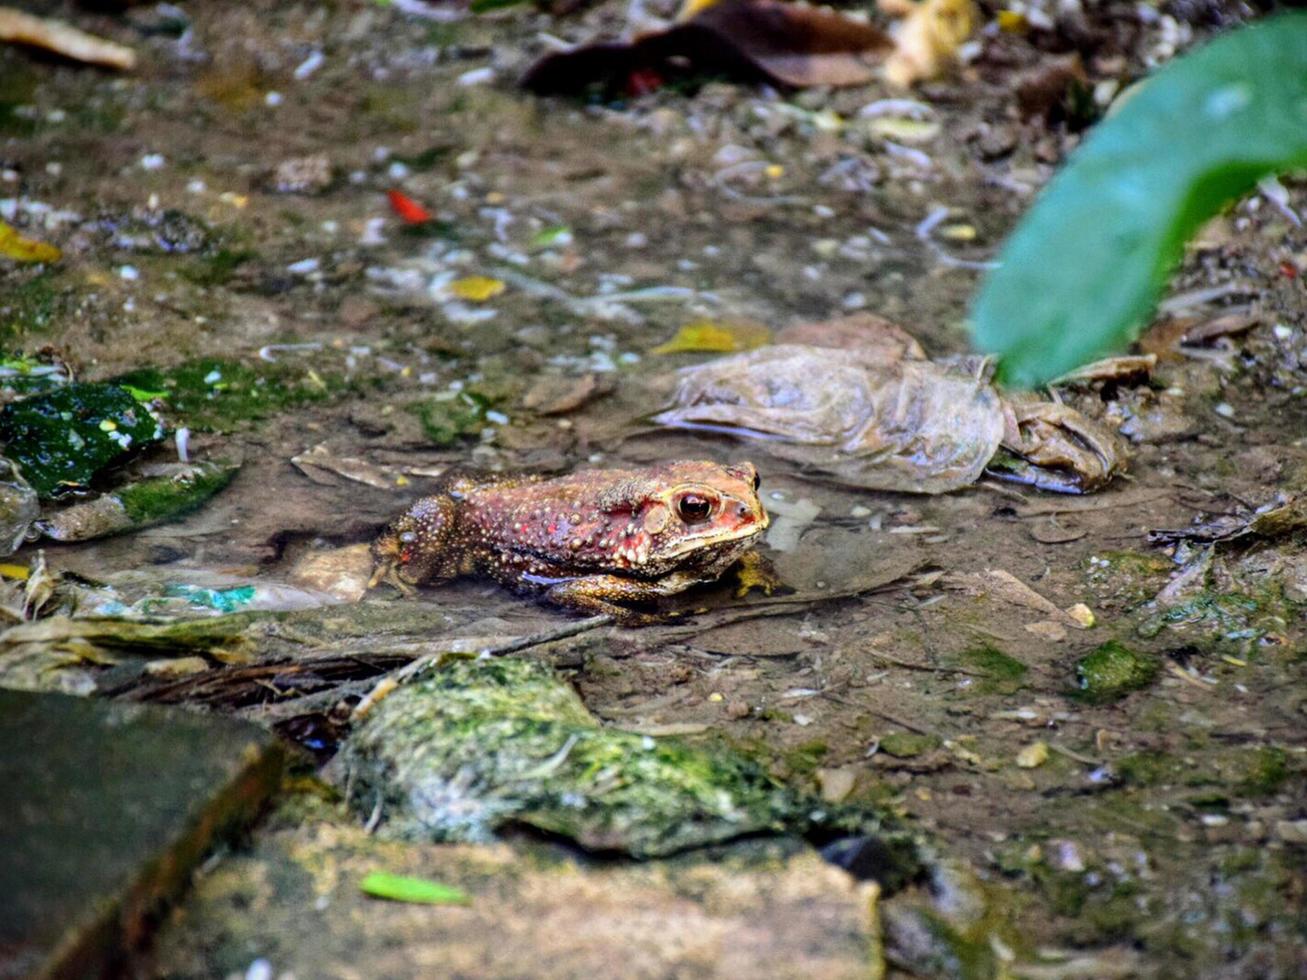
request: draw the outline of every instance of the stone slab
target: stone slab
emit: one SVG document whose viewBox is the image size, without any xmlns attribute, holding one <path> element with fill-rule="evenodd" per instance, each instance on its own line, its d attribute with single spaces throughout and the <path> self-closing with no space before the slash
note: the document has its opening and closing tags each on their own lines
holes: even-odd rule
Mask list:
<svg viewBox="0 0 1307 980">
<path fill-rule="evenodd" d="M 172 709 L 90 700 L 61 694 L 0 690 L 0 980 L 21 977 L 96 977 L 116 972 L 147 936 L 161 908 L 185 886 L 192 870 L 219 837 L 247 825 L 278 784 L 284 752 L 273 735 L 251 724 Z"/>
</svg>

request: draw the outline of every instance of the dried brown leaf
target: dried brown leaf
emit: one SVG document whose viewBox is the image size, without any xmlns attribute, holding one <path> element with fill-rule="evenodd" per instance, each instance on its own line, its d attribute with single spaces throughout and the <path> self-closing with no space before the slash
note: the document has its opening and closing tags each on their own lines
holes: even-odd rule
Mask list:
<svg viewBox="0 0 1307 980">
<path fill-rule="evenodd" d="M 634 78 L 667 78 L 692 74 L 721 74 L 744 80 L 761 80 L 795 87 L 860 85 L 873 80 L 880 61 L 892 47 L 889 37 L 876 27 L 832 10 L 764 0 L 723 0 L 664 30 L 645 34 L 628 43 L 599 42 L 547 55 L 534 64 L 521 81 L 523 87 L 541 94 L 580 93 L 595 85 L 618 91 L 637 89 Z"/>
</svg>

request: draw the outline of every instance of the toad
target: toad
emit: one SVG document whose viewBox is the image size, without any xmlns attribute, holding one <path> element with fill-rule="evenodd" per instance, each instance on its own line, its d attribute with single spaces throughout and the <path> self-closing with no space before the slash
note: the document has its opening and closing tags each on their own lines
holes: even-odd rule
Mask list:
<svg viewBox="0 0 1307 980">
<path fill-rule="evenodd" d="M 742 559 L 750 566 L 761 560 L 749 550 L 770 523 L 758 495 L 759 475 L 751 463 L 726 465 L 705 461 L 675 461 L 639 469 L 588 470 L 549 480 L 538 477 L 459 476 L 434 494 L 420 499 L 378 537 L 371 548 L 376 565 L 372 585 L 384 580 L 407 592 L 414 585 L 440 584 L 460 576 L 479 574 L 576 611 L 611 615 L 626 626 L 654 622 L 653 616 L 627 608 L 629 603 L 648 603 L 716 579 Z"/>
</svg>

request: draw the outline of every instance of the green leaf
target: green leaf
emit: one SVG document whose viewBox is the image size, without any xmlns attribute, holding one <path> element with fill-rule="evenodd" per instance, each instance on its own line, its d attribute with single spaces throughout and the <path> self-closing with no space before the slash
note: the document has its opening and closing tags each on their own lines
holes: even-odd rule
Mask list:
<svg viewBox="0 0 1307 980">
<path fill-rule="evenodd" d="M 365 893 L 377 898 L 400 902 L 437 905 L 467 905 L 471 903 L 470 897 L 459 889 L 426 879 L 374 871 L 363 878 L 358 887 Z"/>
<path fill-rule="evenodd" d="M 1005 245 L 999 267 L 988 275 L 970 313 L 975 341 L 979 349 L 1000 355 L 999 378 L 1015 386 L 1035 386 L 1126 345 L 1147 321 L 1188 240 L 1207 219 L 1266 175 L 1307 165 L 1307 13 L 1289 13 L 1226 34 L 1170 63 L 1128 96 L 1118 110 L 1098 126 L 1037 201 Z"/>
</svg>

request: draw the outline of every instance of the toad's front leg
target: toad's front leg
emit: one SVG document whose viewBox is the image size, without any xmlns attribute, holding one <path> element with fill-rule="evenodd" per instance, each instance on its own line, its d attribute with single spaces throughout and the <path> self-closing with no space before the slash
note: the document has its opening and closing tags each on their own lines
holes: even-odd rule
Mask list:
<svg viewBox="0 0 1307 980">
<path fill-rule="evenodd" d="M 549 601 L 580 612 L 611 615 L 617 623 L 627 626 L 648 625 L 662 621 L 660 617 L 632 610 L 616 603 L 653 602 L 659 598 L 679 593 L 698 583 L 701 579 L 684 573 L 673 573 L 656 580 L 642 580 L 604 574 L 580 577 L 556 583 L 545 590 L 544 597 Z"/>
</svg>

